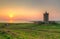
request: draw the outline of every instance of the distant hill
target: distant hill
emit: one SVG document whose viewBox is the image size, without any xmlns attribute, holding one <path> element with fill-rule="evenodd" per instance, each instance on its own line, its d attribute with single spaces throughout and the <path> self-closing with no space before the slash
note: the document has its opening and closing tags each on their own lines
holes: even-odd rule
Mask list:
<svg viewBox="0 0 60 39">
<path fill-rule="evenodd" d="M 60 24 L 60 21 L 57 21 L 55 22 Z"/>
</svg>

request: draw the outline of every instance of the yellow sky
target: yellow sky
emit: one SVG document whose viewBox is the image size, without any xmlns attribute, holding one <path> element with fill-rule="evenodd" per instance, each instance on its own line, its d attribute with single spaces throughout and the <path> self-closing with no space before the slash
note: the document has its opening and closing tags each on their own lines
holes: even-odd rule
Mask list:
<svg viewBox="0 0 60 39">
<path fill-rule="evenodd" d="M 34 7 L 33 9 L 31 8 L 21 7 L 17 8 L 8 8 L 4 7 L 6 8 L 2 8 L 0 12 L 0 17 L 3 19 L 9 20 L 10 19 L 19 20 L 19 19 L 23 20 L 21 19 L 26 20 L 30 20 L 39 19 L 40 18 L 42 14 L 40 14 L 44 12 L 41 10 L 40 11 L 35 9 Z"/>
</svg>

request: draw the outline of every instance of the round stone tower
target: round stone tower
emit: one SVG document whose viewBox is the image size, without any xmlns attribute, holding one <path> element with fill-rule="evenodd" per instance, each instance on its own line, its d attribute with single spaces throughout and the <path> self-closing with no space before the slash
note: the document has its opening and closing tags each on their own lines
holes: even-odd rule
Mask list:
<svg viewBox="0 0 60 39">
<path fill-rule="evenodd" d="M 47 23 L 49 22 L 49 13 L 47 12 L 46 12 L 42 15 L 44 15 L 43 19 L 44 17 L 44 22 Z"/>
</svg>

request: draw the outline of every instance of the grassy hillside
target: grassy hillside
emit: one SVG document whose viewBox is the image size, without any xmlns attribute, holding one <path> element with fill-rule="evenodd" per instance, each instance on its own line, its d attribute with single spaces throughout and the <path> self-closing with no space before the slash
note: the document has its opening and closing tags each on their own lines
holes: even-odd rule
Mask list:
<svg viewBox="0 0 60 39">
<path fill-rule="evenodd" d="M 7 26 L 6 27 L 5 23 L 0 23 L 0 39 L 60 39 L 60 24 L 49 24 L 47 25 L 48 24 L 41 25 L 33 24 L 23 23 L 25 24 L 19 23 L 10 24 Z"/>
</svg>

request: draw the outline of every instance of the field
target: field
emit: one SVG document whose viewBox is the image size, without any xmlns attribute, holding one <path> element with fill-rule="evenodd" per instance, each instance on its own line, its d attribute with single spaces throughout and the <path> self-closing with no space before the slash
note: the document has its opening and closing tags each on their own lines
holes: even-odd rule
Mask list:
<svg viewBox="0 0 60 39">
<path fill-rule="evenodd" d="M 9 25 L 5 25 L 5 23 L 0 23 L 0 39 L 60 39 L 60 24 L 45 24 L 41 25 L 29 23 L 10 23 Z"/>
</svg>

